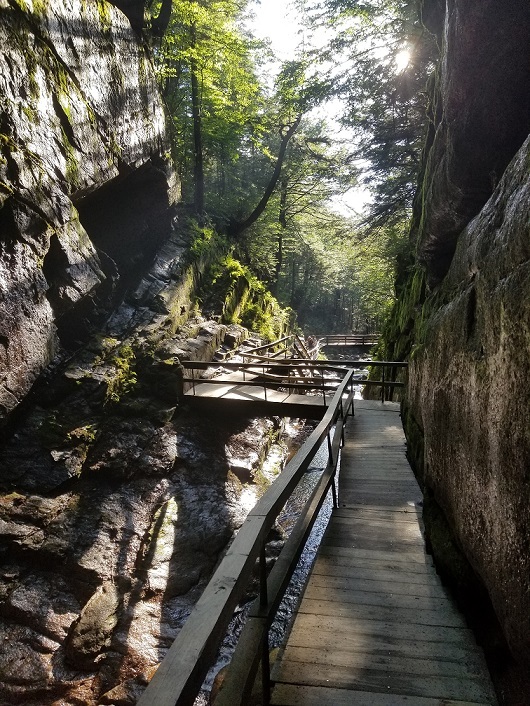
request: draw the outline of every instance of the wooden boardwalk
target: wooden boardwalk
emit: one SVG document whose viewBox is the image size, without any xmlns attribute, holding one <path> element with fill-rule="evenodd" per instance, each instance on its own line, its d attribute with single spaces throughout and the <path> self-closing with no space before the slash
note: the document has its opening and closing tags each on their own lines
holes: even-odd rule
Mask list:
<svg viewBox="0 0 530 706">
<path fill-rule="evenodd" d="M 274 686 L 271 702 L 274 706 L 458 706 L 497 704 L 483 656 L 464 620 L 443 587 L 424 548 L 421 527 L 421 493 L 405 457 L 405 443 L 397 404 L 363 401 L 356 402 L 356 416 L 348 425 L 342 456 L 339 487 L 339 509 L 334 511 L 325 535 L 287 642 L 271 673 Z"/>
<path fill-rule="evenodd" d="M 252 386 L 245 383 L 256 380 L 258 375 L 246 372 L 244 376 L 240 370 L 223 376 L 223 383 L 221 384 L 206 380 L 198 380 L 196 384 L 185 393 L 186 402 L 195 407 L 212 410 L 219 408 L 226 410 L 226 402 L 230 401 L 230 409 L 258 416 L 262 414 L 268 415 L 295 416 L 320 419 L 325 413 L 327 406 L 332 397 L 332 391 L 326 397 L 326 401 L 321 395 L 309 395 L 295 394 L 289 391 L 288 380 L 283 391 L 264 386 Z"/>
</svg>

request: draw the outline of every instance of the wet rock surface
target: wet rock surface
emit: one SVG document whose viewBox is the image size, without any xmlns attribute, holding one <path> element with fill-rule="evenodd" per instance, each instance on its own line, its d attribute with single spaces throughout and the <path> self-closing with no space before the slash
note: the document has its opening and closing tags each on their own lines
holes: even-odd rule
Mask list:
<svg viewBox="0 0 530 706">
<path fill-rule="evenodd" d="M 1 460 L 6 491 L 0 498 L 1 553 L 3 560 L 0 616 L 8 636 L 1 659 L 5 667 L 0 688 L 0 703 L 49 704 L 65 704 L 133 703 L 151 668 L 160 661 L 204 587 L 221 553 L 245 517 L 251 505 L 240 501 L 245 492 L 258 493 L 255 475 L 277 425 L 271 420 L 222 419 L 199 417 L 180 407 L 169 422 L 150 418 L 148 409 L 135 416 L 126 394 L 122 404 L 115 402 L 111 413 L 91 407 L 91 433 L 83 435 L 74 414 L 76 406 L 68 395 L 70 416 L 61 417 L 61 434 L 44 440 L 32 431 L 42 422 L 42 407 L 27 415 L 28 432 L 6 444 Z M 65 472 L 64 443 L 70 459 L 75 458 L 76 473 Z M 5 469 L 24 466 L 24 474 L 6 473 Z M 241 467 L 249 471 L 244 483 L 239 478 Z M 54 464 L 62 470 L 51 474 Z"/>
<path fill-rule="evenodd" d="M 74 354 L 63 350 L 37 382 L 25 405 L 4 429 L 0 455 L 0 554 L 3 566 L 0 584 L 0 617 L 7 640 L 1 658 L 0 703 L 29 706 L 134 703 L 206 585 L 220 555 L 254 503 L 264 481 L 258 478 L 259 466 L 279 427 L 274 421 L 198 416 L 188 411 L 181 396 L 182 359 L 210 360 L 219 349 L 222 358 L 230 357 L 249 333 L 243 327 L 203 319 L 191 306 L 203 263 L 186 262 L 187 235 L 176 223 L 170 226 L 151 264 L 110 315 L 101 330 Z M 242 467 L 247 472 L 243 483 L 236 474 Z"/>
</svg>

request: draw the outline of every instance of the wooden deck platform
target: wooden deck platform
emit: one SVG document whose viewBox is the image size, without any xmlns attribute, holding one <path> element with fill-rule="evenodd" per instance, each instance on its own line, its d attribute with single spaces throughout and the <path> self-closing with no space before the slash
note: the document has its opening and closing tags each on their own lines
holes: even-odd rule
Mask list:
<svg viewBox="0 0 530 706">
<path fill-rule="evenodd" d="M 339 508 L 333 513 L 286 644 L 271 673 L 274 685 L 271 704 L 279 706 L 465 706 L 497 703 L 483 656 L 464 620 L 441 584 L 429 556 L 425 553 L 421 527 L 421 493 L 406 459 L 404 437 L 397 403 L 356 401 L 356 415 L 347 428 L 346 441 L 342 454 L 339 488 Z"/>
<path fill-rule="evenodd" d="M 225 384 L 206 381 L 198 381 L 196 385 L 185 393 L 186 402 L 193 406 L 216 411 L 221 406 L 227 410 L 259 416 L 260 414 L 267 415 L 293 416 L 318 419 L 322 418 L 327 408 L 323 396 L 294 394 L 287 389 L 283 390 L 277 390 L 260 386 L 251 386 L 244 383 L 256 379 L 256 374 L 246 373 L 244 378 L 242 372 L 237 371 L 224 376 Z M 328 403 L 332 397 L 332 392 L 325 397 Z M 225 405 L 230 399 L 230 407 Z"/>
</svg>

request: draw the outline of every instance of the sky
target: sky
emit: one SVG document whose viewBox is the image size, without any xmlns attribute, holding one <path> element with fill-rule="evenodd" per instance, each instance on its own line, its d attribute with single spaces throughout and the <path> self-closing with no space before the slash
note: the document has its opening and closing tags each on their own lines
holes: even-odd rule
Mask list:
<svg viewBox="0 0 530 706">
<path fill-rule="evenodd" d="M 290 3 L 283 0 L 263 0 L 259 3 L 254 1 L 252 8 L 256 16 L 252 26 L 254 34 L 262 39 L 270 39 L 274 50 L 280 60 L 288 59 L 294 56 L 295 50 L 301 39 L 297 32 L 301 29 L 298 12 Z"/>
<path fill-rule="evenodd" d="M 285 0 L 263 0 L 259 2 L 254 2 L 250 8 L 255 14 L 255 18 L 249 25 L 254 35 L 261 39 L 269 39 L 273 50 L 279 62 L 295 57 L 297 47 L 303 42 L 303 32 L 298 11 L 293 4 Z M 333 202 L 333 208 L 345 216 L 352 216 L 362 212 L 369 199 L 369 195 L 366 189 L 359 187 L 353 189 Z M 327 109 L 331 115 L 325 115 L 332 119 L 337 107 L 330 103 Z M 270 70 L 274 71 L 274 64 Z"/>
</svg>

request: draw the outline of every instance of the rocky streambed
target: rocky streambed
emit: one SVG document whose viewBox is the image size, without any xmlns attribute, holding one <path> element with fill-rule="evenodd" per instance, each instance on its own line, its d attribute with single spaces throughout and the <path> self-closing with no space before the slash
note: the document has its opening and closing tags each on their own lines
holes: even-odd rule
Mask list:
<svg viewBox="0 0 530 706">
<path fill-rule="evenodd" d="M 136 416 L 112 416 L 98 429 L 88 451 L 82 464 L 78 441 L 89 425 L 72 427 L 68 433 L 77 443 L 67 451 L 49 448 L 38 435 L 44 412 L 38 408 L 6 449 L 1 462 L 12 469 L 12 489 L 0 497 L 3 566 L 0 611 L 4 644 L 0 656 L 1 704 L 132 704 L 163 656 L 207 582 L 220 555 L 269 479 L 260 473 L 261 461 L 277 438 L 280 426 L 276 420 L 215 419 L 183 412 L 171 420 L 155 422 Z M 81 465 L 80 473 L 67 479 L 52 470 L 55 464 Z M 285 454 L 275 448 L 275 473 L 279 471 Z M 45 493 L 36 489 L 45 483 Z"/>
</svg>

